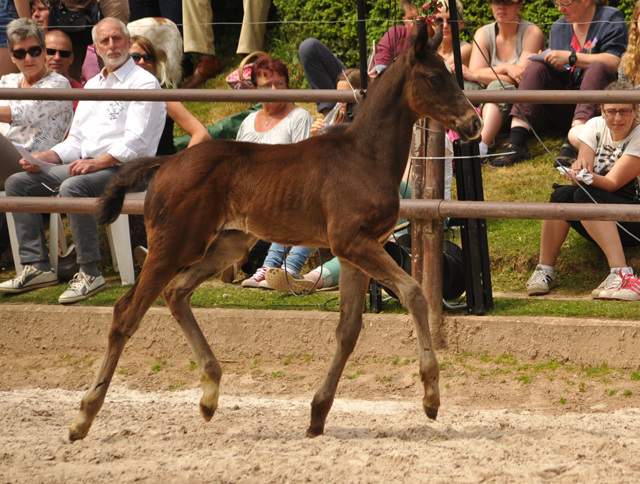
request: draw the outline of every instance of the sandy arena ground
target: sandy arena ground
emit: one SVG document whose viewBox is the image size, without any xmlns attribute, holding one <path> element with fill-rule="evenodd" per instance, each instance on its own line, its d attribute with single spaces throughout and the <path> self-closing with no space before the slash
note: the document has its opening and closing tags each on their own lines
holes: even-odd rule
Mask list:
<svg viewBox="0 0 640 484">
<path fill-rule="evenodd" d="M 62 342 L 42 341 L 40 347 L 20 346 L 17 334 L 33 332 L 35 327 L 0 320 L 0 483 L 148 482 L 178 483 L 297 483 L 301 482 L 522 483 L 623 483 L 640 482 L 640 382 L 629 379 L 629 371 L 612 371 L 604 376 L 590 378 L 568 366 L 532 374 L 534 379 L 525 384 L 506 365 L 446 351 L 437 352 L 444 369 L 441 373 L 442 408 L 436 422 L 428 421 L 420 406 L 422 387 L 416 376 L 417 364 L 413 359 L 365 358 L 348 366 L 326 426 L 325 435 L 314 439 L 305 438 L 311 398 L 326 371 L 329 355 L 322 352 L 283 359 L 281 353 L 225 360 L 219 410 L 209 424 L 198 415 L 198 375 L 180 341 L 159 353 L 134 346 L 146 343 L 144 332 L 125 352 L 104 405 L 85 441 L 70 443 L 67 438 L 68 428 L 76 416 L 79 403 L 102 356 L 103 346 L 61 352 Z M 83 333 L 97 334 L 104 323 L 92 318 L 82 321 Z M 271 322 L 272 343 L 291 337 Z M 376 345 L 384 346 L 384 337 Z"/>
</svg>

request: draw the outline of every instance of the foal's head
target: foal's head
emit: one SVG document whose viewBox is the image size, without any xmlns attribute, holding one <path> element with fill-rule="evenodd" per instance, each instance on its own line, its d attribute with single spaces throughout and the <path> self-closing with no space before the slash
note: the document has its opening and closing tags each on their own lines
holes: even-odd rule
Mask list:
<svg viewBox="0 0 640 484">
<path fill-rule="evenodd" d="M 404 61 L 410 65 L 410 72 L 406 79 L 406 98 L 410 108 L 416 112 L 420 118 L 430 117 L 458 133 L 463 140 L 476 139 L 481 135 L 482 122 L 475 109 L 467 99 L 458 85 L 455 76 L 444 59 L 437 53 L 437 49 L 442 39 L 442 25 L 430 40 L 426 24 L 421 29 L 417 36 L 413 47 L 406 55 Z"/>
</svg>

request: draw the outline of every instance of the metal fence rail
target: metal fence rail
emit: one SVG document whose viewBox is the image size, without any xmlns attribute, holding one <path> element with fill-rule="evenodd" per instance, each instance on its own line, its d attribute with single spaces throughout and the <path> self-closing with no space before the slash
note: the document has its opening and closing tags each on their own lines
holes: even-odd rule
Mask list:
<svg viewBox="0 0 640 484">
<path fill-rule="evenodd" d="M 507 202 L 448 201 L 441 200 L 400 200 L 400 218 L 425 219 L 464 218 L 513 219 L 588 220 L 617 221 L 624 222 L 640 221 L 640 205 L 624 205 L 564 204 Z M 0 212 L 41 213 L 78 213 L 91 214 L 97 211 L 97 198 L 37 197 L 0 197 Z M 130 214 L 143 214 L 144 199 L 126 199 L 121 213 Z"/>
</svg>

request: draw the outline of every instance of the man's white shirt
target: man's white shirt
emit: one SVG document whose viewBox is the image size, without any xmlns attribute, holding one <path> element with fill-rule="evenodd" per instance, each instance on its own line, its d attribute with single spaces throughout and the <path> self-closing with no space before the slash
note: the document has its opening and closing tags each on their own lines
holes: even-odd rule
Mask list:
<svg viewBox="0 0 640 484">
<path fill-rule="evenodd" d="M 164 102 L 112 101 L 79 101 L 67 139 L 52 148 L 58 155 L 63 163 L 67 164 L 79 159 L 93 159 L 107 152 L 119 161 L 124 162 L 141 157 L 155 156 L 166 118 L 166 106 Z M 130 58 L 120 68 L 104 77 L 106 69 L 86 83 L 85 89 L 161 89 L 156 77 L 139 66 Z"/>
</svg>

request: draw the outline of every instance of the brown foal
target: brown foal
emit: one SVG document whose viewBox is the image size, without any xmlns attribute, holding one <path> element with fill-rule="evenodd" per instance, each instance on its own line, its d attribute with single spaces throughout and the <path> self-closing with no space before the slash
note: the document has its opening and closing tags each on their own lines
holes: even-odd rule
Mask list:
<svg viewBox="0 0 640 484">
<path fill-rule="evenodd" d="M 199 409 L 208 422 L 217 409 L 221 368 L 190 310 L 190 297 L 198 286 L 244 256 L 259 238 L 283 244 L 330 248 L 341 262 L 340 317 L 336 332 L 337 348 L 326 377 L 311 402 L 311 422 L 306 434 L 311 437 L 322 434 L 343 369 L 359 338 L 369 277 L 392 289 L 412 314 L 417 332 L 420 357 L 420 373 L 425 391 L 422 405 L 428 417 L 435 420 L 440 405 L 438 363 L 433 350 L 427 316 L 427 302 L 420 286 L 395 263 L 382 247 L 398 222 L 400 184 L 408 158 L 414 122 L 428 116 L 458 132 L 464 140 L 479 138 L 482 122 L 436 51 L 442 36 L 441 28 L 431 40 L 425 26 L 419 33 L 411 50 L 399 58 L 369 89 L 353 123 L 345 129 L 289 145 L 265 145 L 227 141 L 214 141 L 195 146 L 171 157 L 144 159 L 128 163 L 114 178 L 101 198 L 100 223 L 109 223 L 117 217 L 126 193 L 147 173 L 158 170 L 147 195 L 144 209 L 150 250 L 136 284 L 116 304 L 105 357 L 90 389 L 82 399 L 79 415 L 70 430 L 70 440 L 84 439 L 101 407 L 124 345 L 135 332 L 149 307 L 161 295 L 186 337 L 198 365 L 203 391 Z"/>
</svg>

